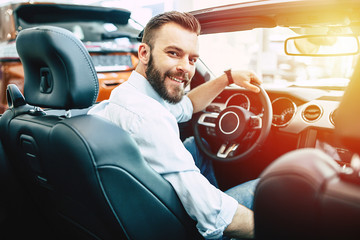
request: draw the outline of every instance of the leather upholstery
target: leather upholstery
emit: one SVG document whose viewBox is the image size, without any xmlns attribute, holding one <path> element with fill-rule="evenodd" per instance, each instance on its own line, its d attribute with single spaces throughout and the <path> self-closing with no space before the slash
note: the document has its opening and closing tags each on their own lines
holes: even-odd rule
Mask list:
<svg viewBox="0 0 360 240">
<path fill-rule="evenodd" d="M 21 31 L 16 41 L 16 47 L 20 58 L 23 63 L 25 79 L 24 86 L 24 93 L 27 103 L 37 106 L 48 107 L 59 109 L 85 108 L 90 106 L 95 102 L 98 92 L 98 81 L 96 72 L 90 56 L 81 42 L 65 29 L 52 27 L 40 27 Z"/>
<path fill-rule="evenodd" d="M 301 149 L 286 154 L 278 159 L 263 172 L 255 193 L 254 207 L 255 225 L 255 233 L 256 239 L 358 239 L 359 233 L 360 205 L 360 182 L 356 183 L 349 181 L 348 175 L 343 173 L 337 163 L 322 151 L 314 149 Z"/>
<path fill-rule="evenodd" d="M 360 108 L 356 106 L 360 99 L 359 93 L 360 87 L 360 83 L 359 79 L 360 73 L 360 61 L 358 61 L 355 70 L 343 96 L 340 104 L 334 115 L 335 127 L 335 131 L 342 142 L 347 148 L 356 153 L 360 154 Z"/>
<path fill-rule="evenodd" d="M 18 173 L 47 218 L 59 228 L 58 234 L 71 234 L 65 237 L 81 239 L 201 239 L 194 222 L 186 213 L 171 185 L 163 178 L 148 166 L 140 154 L 136 144 L 126 132 L 108 121 L 92 115 L 80 114 L 70 118 L 34 107 L 49 107 L 57 109 L 84 108 L 90 107 L 96 98 L 98 83 L 90 57 L 85 48 L 70 32 L 54 27 L 39 27 L 20 31 L 17 42 L 17 49 L 25 70 L 25 101 L 14 101 L 22 104 L 15 104 L 6 111 L 0 120 L 1 138 L 6 140 L 5 150 L 12 159 Z M 48 69 L 52 76 L 49 83 L 41 79 L 42 68 Z M 10 85 L 8 97 L 20 97 L 15 87 Z"/>
</svg>

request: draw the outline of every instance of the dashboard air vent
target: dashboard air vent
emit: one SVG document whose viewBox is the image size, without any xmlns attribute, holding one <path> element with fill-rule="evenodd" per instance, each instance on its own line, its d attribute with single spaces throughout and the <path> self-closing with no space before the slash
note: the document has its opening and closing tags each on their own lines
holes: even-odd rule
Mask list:
<svg viewBox="0 0 360 240">
<path fill-rule="evenodd" d="M 336 108 L 335 110 L 331 112 L 330 117 L 330 121 L 335 127 L 335 118 L 337 110 Z"/>
<path fill-rule="evenodd" d="M 321 117 L 322 113 L 322 109 L 317 105 L 308 105 L 304 110 L 302 114 L 303 119 L 309 122 L 313 122 L 317 120 Z"/>
</svg>

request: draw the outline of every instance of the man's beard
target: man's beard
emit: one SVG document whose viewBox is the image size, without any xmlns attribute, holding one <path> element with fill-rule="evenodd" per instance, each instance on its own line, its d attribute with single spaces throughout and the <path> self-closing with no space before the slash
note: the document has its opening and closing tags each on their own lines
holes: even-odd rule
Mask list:
<svg viewBox="0 0 360 240">
<path fill-rule="evenodd" d="M 183 87 L 179 86 L 175 89 L 174 88 L 175 94 L 171 95 L 168 91 L 165 85 L 165 82 L 166 76 L 179 77 L 185 78 L 184 74 L 182 73 L 175 75 L 177 74 L 172 74 L 170 70 L 165 72 L 162 76 L 160 72 L 156 67 L 154 62 L 152 54 L 151 53 L 150 57 L 146 71 L 145 71 L 147 79 L 156 92 L 165 100 L 173 104 L 180 102 L 184 94 L 184 89 L 188 84 L 190 82 L 188 78 Z"/>
</svg>

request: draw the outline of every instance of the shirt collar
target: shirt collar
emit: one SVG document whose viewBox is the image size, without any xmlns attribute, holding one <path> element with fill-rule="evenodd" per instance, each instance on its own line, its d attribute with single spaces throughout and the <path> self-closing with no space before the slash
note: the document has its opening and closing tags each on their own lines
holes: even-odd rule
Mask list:
<svg viewBox="0 0 360 240">
<path fill-rule="evenodd" d="M 162 105 L 166 106 L 165 101 L 153 88 L 146 78 L 144 76 L 139 73 L 135 71 L 133 71 L 127 82 L 139 91 L 144 94 L 152 98 L 162 104 Z"/>
</svg>

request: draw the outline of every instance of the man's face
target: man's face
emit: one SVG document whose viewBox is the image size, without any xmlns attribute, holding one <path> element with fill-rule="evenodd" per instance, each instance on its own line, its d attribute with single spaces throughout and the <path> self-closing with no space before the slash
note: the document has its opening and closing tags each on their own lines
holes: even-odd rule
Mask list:
<svg viewBox="0 0 360 240">
<path fill-rule="evenodd" d="M 183 98 L 185 87 L 189 84 L 195 72 L 195 63 L 198 58 L 198 38 L 196 34 L 181 27 L 179 24 L 169 23 L 161 27 L 156 34 L 154 42 L 145 73 L 148 80 L 161 97 L 171 103 L 177 103 Z"/>
</svg>

